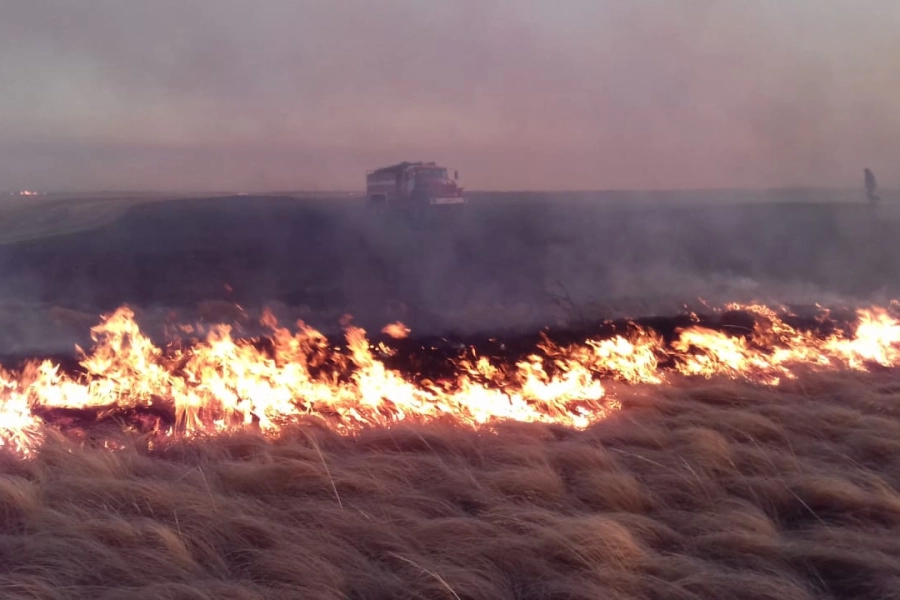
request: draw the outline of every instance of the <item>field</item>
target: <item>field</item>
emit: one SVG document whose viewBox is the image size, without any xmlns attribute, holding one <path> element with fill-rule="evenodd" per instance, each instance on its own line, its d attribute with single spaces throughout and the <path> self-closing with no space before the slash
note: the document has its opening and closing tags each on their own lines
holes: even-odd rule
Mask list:
<svg viewBox="0 0 900 600">
<path fill-rule="evenodd" d="M 895 377 L 841 377 L 816 377 L 776 392 L 727 382 L 633 394 L 618 415 L 582 433 L 546 426 L 510 426 L 485 434 L 440 426 L 370 431 L 353 441 L 316 429 L 290 429 L 275 443 L 250 435 L 149 450 L 137 439 L 115 454 L 103 449 L 69 451 L 69 443 L 50 444 L 34 461 L 5 460 L 0 490 L 0 584 L 5 598 L 469 598 L 473 599 L 614 598 L 744 598 L 748 599 L 893 598 L 900 587 L 900 452 L 900 388 Z"/>
<path fill-rule="evenodd" d="M 106 447 L 52 434 L 31 459 L 0 453 L 5 475 L 0 481 L 0 587 L 7 598 L 500 598 L 893 598 L 900 585 L 900 380 L 892 367 L 870 371 L 817 370 L 769 387 L 725 378 L 673 378 L 661 385 L 608 383 L 622 407 L 584 431 L 546 424 L 505 423 L 477 430 L 451 422 L 366 428 L 349 437 L 314 424 L 286 426 L 275 438 L 250 432 L 182 440 L 118 431 Z M 874 212 L 850 194 L 795 191 L 745 195 L 476 195 L 468 212 L 452 223 L 413 227 L 401 221 L 371 223 L 353 199 L 218 197 L 69 207 L 82 225 L 16 212 L 26 232 L 0 245 L 0 353 L 12 361 L 45 354 L 69 357 L 101 314 L 130 303 L 143 329 L 160 339 L 171 322 L 229 322 L 248 332 L 266 305 L 283 321 L 301 318 L 327 333 L 340 332 L 342 314 L 374 332 L 398 318 L 417 336 L 470 340 L 501 333 L 506 340 L 524 339 L 545 325 L 577 332 L 606 317 L 669 315 L 731 301 L 850 307 L 900 298 L 900 211 L 889 202 Z"/>
<path fill-rule="evenodd" d="M 285 323 L 301 318 L 324 331 L 339 332 L 338 321 L 347 312 L 368 330 L 398 319 L 418 333 L 528 331 L 545 325 L 580 324 L 602 317 L 669 315 L 684 308 L 754 300 L 801 305 L 886 302 L 900 295 L 900 236 L 900 202 L 886 193 L 884 206 L 875 214 L 852 192 L 787 191 L 778 193 L 618 194 L 475 194 L 466 216 L 451 224 L 414 228 L 401 221 L 373 225 L 359 208 L 359 198 L 314 200 L 283 197 L 213 197 L 169 202 L 128 200 L 127 210 L 97 228 L 43 238 L 34 222 L 43 218 L 44 206 L 5 220 L 13 230 L 27 222 L 30 240 L 0 246 L 0 352 L 67 351 L 74 342 L 87 343 L 86 332 L 99 315 L 127 302 L 142 311 L 148 324 L 176 311 L 183 322 L 199 319 L 241 321 L 232 304 L 237 302 L 252 320 L 268 305 Z M 110 214 L 110 203 L 78 198 L 69 209 L 85 222 Z M 44 219 L 44 232 L 58 234 L 73 225 L 59 208 L 56 220 Z"/>
</svg>

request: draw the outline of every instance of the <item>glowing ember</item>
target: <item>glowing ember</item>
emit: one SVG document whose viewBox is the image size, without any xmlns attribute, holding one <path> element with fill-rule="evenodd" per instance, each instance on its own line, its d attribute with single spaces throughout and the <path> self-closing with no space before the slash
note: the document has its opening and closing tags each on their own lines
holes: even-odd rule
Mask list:
<svg viewBox="0 0 900 600">
<path fill-rule="evenodd" d="M 410 332 L 410 329 L 400 322 L 396 322 L 385 326 L 382 330 L 383 333 L 395 339 L 403 339 L 407 338 Z"/>
<path fill-rule="evenodd" d="M 212 433 L 250 426 L 276 433 L 287 422 L 310 417 L 318 418 L 339 431 L 349 433 L 368 425 L 386 426 L 400 421 L 446 419 L 477 426 L 504 419 L 554 423 L 581 428 L 604 417 L 619 404 L 605 393 L 602 380 L 659 385 L 676 376 L 723 376 L 772 385 L 795 376 L 799 367 L 864 370 L 875 364 L 887 367 L 900 365 L 900 322 L 880 307 L 859 311 L 853 332 L 818 335 L 791 327 L 772 310 L 762 306 L 727 307 L 753 315 L 755 326 L 743 332 L 726 332 L 696 324 L 676 331 L 670 342 L 654 331 L 631 324 L 625 333 L 561 347 L 545 337 L 529 354 L 512 364 L 489 358 L 468 347 L 448 365 L 447 375 L 430 379 L 389 369 L 383 360 L 397 352 L 383 342 L 373 348 L 362 329 L 345 322 L 346 350 L 336 350 L 324 335 L 298 321 L 295 333 L 279 325 L 271 313 L 265 312 L 260 323 L 269 330 L 265 340 L 234 340 L 229 325 L 213 325 L 204 341 L 187 347 L 157 347 L 140 330 L 130 309 L 122 307 L 91 330 L 94 347 L 87 353 L 79 349 L 82 373 L 76 377 L 50 361 L 27 363 L 19 372 L 0 371 L 0 444 L 27 454 L 39 446 L 48 415 L 55 410 L 93 411 L 95 416 L 139 410 L 171 415 L 170 422 L 157 422 L 161 435 Z M 396 322 L 382 331 L 395 339 L 406 339 L 410 329 Z"/>
</svg>

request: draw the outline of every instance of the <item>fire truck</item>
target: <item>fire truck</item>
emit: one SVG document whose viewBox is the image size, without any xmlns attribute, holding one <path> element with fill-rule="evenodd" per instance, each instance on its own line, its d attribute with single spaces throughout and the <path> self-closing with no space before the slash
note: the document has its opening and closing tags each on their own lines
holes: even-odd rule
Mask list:
<svg viewBox="0 0 900 600">
<path fill-rule="evenodd" d="M 452 180 L 446 168 L 438 165 L 434 162 L 412 162 L 407 161 L 367 172 L 366 177 L 367 190 L 366 197 L 367 205 L 374 210 L 401 210 L 416 216 L 422 216 L 428 211 L 439 209 L 464 206 L 468 201 L 463 193 L 463 188 L 457 184 L 458 172 L 454 172 Z"/>
</svg>

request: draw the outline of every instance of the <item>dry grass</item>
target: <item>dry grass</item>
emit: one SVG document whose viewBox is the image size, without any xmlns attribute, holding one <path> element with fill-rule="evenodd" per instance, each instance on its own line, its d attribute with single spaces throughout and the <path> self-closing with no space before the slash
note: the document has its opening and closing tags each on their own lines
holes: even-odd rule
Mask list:
<svg viewBox="0 0 900 600">
<path fill-rule="evenodd" d="M 0 232 L 0 246 L 10 244 L 87 231 L 102 227 L 119 219 L 131 207 L 141 203 L 174 200 L 176 196 L 159 195 L 129 196 L 102 196 L 98 197 L 70 195 L 66 197 L 54 196 L 10 197 L 0 196 L 0 220 L 5 225 Z"/>
<path fill-rule="evenodd" d="M 509 425 L 492 435 L 442 426 L 370 431 L 351 441 L 312 427 L 291 429 L 274 442 L 247 435 L 151 450 L 137 438 L 120 452 L 73 448 L 65 441 L 50 442 L 38 458 L 27 463 L 5 456 L 0 484 L 0 588 L 3 598 L 344 598 L 527 599 L 550 598 L 744 598 L 748 599 L 891 598 L 900 596 L 900 393 L 895 374 L 867 376 L 809 376 L 774 391 L 729 382 L 632 391 L 618 416 L 581 433 L 551 427 Z"/>
</svg>

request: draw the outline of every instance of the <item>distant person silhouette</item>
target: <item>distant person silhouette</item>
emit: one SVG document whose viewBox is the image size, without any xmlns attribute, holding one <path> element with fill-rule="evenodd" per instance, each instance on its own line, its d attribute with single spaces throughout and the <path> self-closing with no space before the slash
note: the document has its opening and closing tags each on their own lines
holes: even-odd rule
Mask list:
<svg viewBox="0 0 900 600">
<path fill-rule="evenodd" d="M 864 169 L 864 176 L 867 200 L 868 199 L 871 205 L 877 205 L 880 199 L 876 193 L 877 189 L 877 181 L 872 171 L 868 167 Z"/>
</svg>

